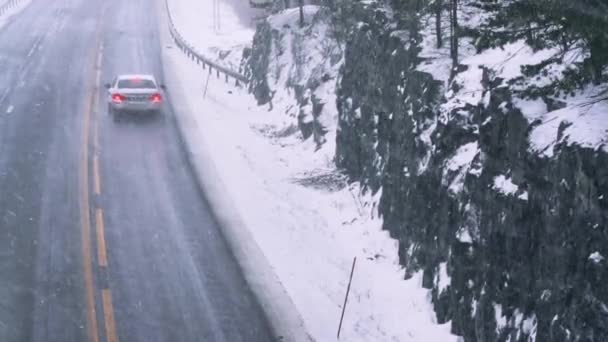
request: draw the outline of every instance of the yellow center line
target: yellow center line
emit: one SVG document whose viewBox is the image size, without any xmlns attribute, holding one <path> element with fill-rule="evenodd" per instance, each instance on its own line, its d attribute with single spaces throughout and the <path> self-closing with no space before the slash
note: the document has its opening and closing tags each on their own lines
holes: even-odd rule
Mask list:
<svg viewBox="0 0 608 342">
<path fill-rule="evenodd" d="M 99 151 L 99 110 L 99 92 L 101 81 L 103 51 L 104 47 L 102 42 L 99 48 L 96 65 L 95 92 L 93 100 L 93 122 L 92 126 L 93 134 L 93 149 L 96 153 L 93 157 L 93 173 L 92 171 L 94 192 L 97 196 L 101 194 L 101 181 Z M 111 291 L 108 287 L 101 290 L 102 300 L 102 308 L 105 328 L 106 342 L 119 342 L 115 322 Z M 95 215 L 96 236 L 97 248 L 97 257 L 98 265 L 107 269 L 108 265 L 107 249 L 105 237 L 105 229 L 102 208 L 96 208 Z"/>
<path fill-rule="evenodd" d="M 101 186 L 99 170 L 99 159 L 97 155 L 96 155 L 94 156 L 93 157 L 93 178 L 94 194 L 96 195 L 100 195 L 101 193 Z"/>
<path fill-rule="evenodd" d="M 82 133 L 82 146 L 80 160 L 79 187 L 80 187 L 80 215 L 82 231 L 81 241 L 82 245 L 83 265 L 85 288 L 87 330 L 89 341 L 94 342 L 98 342 L 99 338 L 95 306 L 91 250 L 91 228 L 90 226 L 88 178 L 88 152 L 89 130 L 89 114 L 91 110 L 92 101 L 87 101 L 84 113 Z"/>
<path fill-rule="evenodd" d="M 116 333 L 116 329 L 113 311 L 112 302 L 112 297 L 110 289 L 102 289 L 102 302 L 103 308 L 107 342 L 118 342 L 118 338 Z"/>
<path fill-rule="evenodd" d="M 86 327 L 89 342 L 100 342 L 95 299 L 95 286 L 94 282 L 92 248 L 90 203 L 89 198 L 89 166 L 90 130 L 93 125 L 93 142 L 94 146 L 93 165 L 93 190 L 98 196 L 101 192 L 101 184 L 99 174 L 98 143 L 97 120 L 97 110 L 99 106 L 99 98 L 98 93 L 100 89 L 103 46 L 101 39 L 101 26 L 104 10 L 98 19 L 96 31 L 96 41 L 94 51 L 95 61 L 88 79 L 94 82 L 92 87 L 88 89 L 83 116 L 79 173 L 80 221 L 82 229 L 81 241 L 82 245 L 83 271 L 85 290 L 86 320 Z M 115 325 L 110 289 L 102 289 L 101 293 L 102 307 L 107 342 L 118 342 Z M 103 215 L 101 209 L 96 209 L 95 218 L 97 248 L 98 254 L 98 262 L 100 266 L 107 266 L 107 259 L 104 232 Z M 91 115 L 95 115 L 95 120 L 91 125 Z"/>
<path fill-rule="evenodd" d="M 106 267 L 108 266 L 105 238 L 103 215 L 102 209 L 98 208 L 96 211 L 96 230 L 97 242 L 98 262 L 99 266 Z"/>
</svg>

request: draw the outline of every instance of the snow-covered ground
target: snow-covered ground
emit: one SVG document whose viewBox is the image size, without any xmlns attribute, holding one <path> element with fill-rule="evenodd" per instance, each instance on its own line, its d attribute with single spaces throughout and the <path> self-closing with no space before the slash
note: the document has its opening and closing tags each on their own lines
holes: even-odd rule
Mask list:
<svg viewBox="0 0 608 342">
<path fill-rule="evenodd" d="M 167 0 L 168 5 L 175 20 L 175 26 L 188 42 L 194 46 L 206 57 L 233 70 L 238 71 L 244 47 L 250 46 L 255 29 L 256 18 L 263 17 L 264 10 L 250 8 L 248 0 Z"/>
<path fill-rule="evenodd" d="M 382 220 L 375 215 L 380 193 L 361 195 L 357 185 L 348 186 L 333 164 L 334 144 L 328 142 L 318 151 L 315 142 L 301 140 L 293 130 L 293 121 L 279 110 L 273 112 L 256 106 L 254 99 L 242 89 L 237 89 L 219 79 L 210 78 L 205 99 L 201 96 L 208 73 L 197 67 L 177 49 L 165 50 L 165 64 L 169 64 L 187 99 L 190 118 L 199 134 L 200 144 L 206 146 L 209 158 L 205 163 L 212 164 L 221 176 L 228 195 L 235 205 L 234 210 L 242 219 L 298 310 L 309 332 L 316 341 L 335 341 L 353 258 L 357 260 L 340 340 L 350 341 L 456 341 L 457 337 L 449 333 L 449 324 L 437 325 L 427 290 L 422 289 L 420 273 L 407 281 L 403 280 L 404 272 L 398 263 L 397 242 L 381 229 Z M 209 42 L 221 41 L 221 37 L 214 40 L 213 25 L 181 25 L 207 0 L 168 0 L 180 4 L 182 10 L 172 13 L 178 28 L 186 39 L 199 36 L 191 42 L 202 50 L 207 48 Z M 243 43 L 252 38 L 253 30 L 247 38 L 241 24 L 244 19 L 234 12 L 224 12 L 221 17 L 223 28 L 232 27 Z M 222 35 L 231 35 L 226 28 Z"/>
</svg>

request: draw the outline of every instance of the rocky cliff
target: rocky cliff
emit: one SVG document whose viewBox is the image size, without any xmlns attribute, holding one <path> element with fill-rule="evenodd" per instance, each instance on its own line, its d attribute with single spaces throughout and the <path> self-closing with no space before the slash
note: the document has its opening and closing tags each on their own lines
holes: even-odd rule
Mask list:
<svg viewBox="0 0 608 342">
<path fill-rule="evenodd" d="M 423 2 L 407 1 L 351 3 L 343 51 L 336 53 L 333 44 L 324 57 L 311 63 L 295 61 L 293 65 L 309 65 L 306 73 L 286 72 L 280 56 L 297 50 L 297 39 L 285 42 L 285 23 L 270 22 L 259 26 L 248 71 L 254 80 L 250 89 L 261 103 L 271 103 L 283 87 L 292 89 L 298 101 L 297 116 L 305 137 L 313 132 L 320 145 L 335 131 L 337 165 L 368 191 L 381 193 L 380 213 L 385 227 L 399 243 L 400 260 L 409 276 L 422 271 L 424 287 L 430 289 L 439 323 L 451 321 L 453 333 L 464 337 L 464 341 L 608 341 L 608 170 L 608 111 L 606 70 L 589 51 L 589 41 L 572 34 L 569 43 L 560 42 L 552 26 L 543 26 L 543 31 L 519 17 L 528 30 L 514 29 L 507 15 L 520 8 L 499 6 L 497 1 L 463 1 L 455 13 L 449 8 L 439 15 Z M 459 17 L 456 61 L 447 41 L 450 35 L 436 36 L 437 27 L 447 32 L 455 16 Z M 317 122 L 323 111 L 330 113 L 319 130 L 307 129 L 306 122 Z M 299 39 L 308 40 L 299 28 Z M 335 100 L 335 115 L 330 105 Z"/>
<path fill-rule="evenodd" d="M 299 24 L 299 8 L 288 9 L 258 24 L 251 51 L 245 61 L 245 73 L 252 81 L 249 86 L 249 90 L 255 97 L 260 105 L 268 104 L 270 108 L 284 113 L 294 119 L 304 139 L 312 137 L 320 147 L 328 139 L 335 140 L 334 135 L 337 119 L 335 88 L 339 67 L 342 61 L 342 52 L 339 45 L 331 36 L 331 16 L 327 8 L 310 5 L 304 7 L 304 24 Z"/>
<path fill-rule="evenodd" d="M 357 16 L 360 21 L 347 44 L 338 92 L 339 118 L 336 161 L 353 179 L 365 183 L 370 191 L 382 191 L 380 213 L 384 219 L 384 226 L 400 243 L 400 258 L 408 273 L 424 272 L 424 287 L 431 289 L 439 323 L 452 320 L 452 331 L 470 341 L 608 341 L 608 328 L 608 205 L 608 155 L 605 147 L 608 107 L 605 103 L 587 104 L 579 98 L 600 93 L 602 88 L 584 88 L 563 99 L 558 96 L 527 98 L 523 95 L 538 87 L 522 71 L 528 62 L 549 73 L 568 62 L 543 49 L 535 50 L 524 44 L 493 49 L 475 49 L 473 38 L 465 51 L 470 54 L 454 70 L 445 65 L 440 49 L 432 53 L 432 16 L 421 17 L 431 22 L 425 27 L 422 21 L 397 23 L 381 5 L 360 6 Z M 462 16 L 470 16 L 468 23 L 484 14 L 479 9 L 462 7 Z"/>
</svg>

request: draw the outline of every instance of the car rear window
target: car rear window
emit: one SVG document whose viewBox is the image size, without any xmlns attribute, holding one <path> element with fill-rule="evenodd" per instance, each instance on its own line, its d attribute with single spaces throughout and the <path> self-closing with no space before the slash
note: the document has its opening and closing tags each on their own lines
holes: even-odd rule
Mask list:
<svg viewBox="0 0 608 342">
<path fill-rule="evenodd" d="M 118 81 L 118 88 L 142 89 L 151 89 L 156 88 L 156 87 L 155 83 L 151 80 L 147 79 L 124 79 Z"/>
</svg>

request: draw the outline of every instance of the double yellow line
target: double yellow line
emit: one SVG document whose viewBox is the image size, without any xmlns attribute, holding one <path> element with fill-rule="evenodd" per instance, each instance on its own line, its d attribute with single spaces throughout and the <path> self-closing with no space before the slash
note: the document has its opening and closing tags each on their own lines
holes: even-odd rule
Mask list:
<svg viewBox="0 0 608 342">
<path fill-rule="evenodd" d="M 83 276 L 84 274 L 87 333 L 89 342 L 99 342 L 100 338 L 99 332 L 95 298 L 96 290 L 93 268 L 93 255 L 91 251 L 93 247 L 91 232 L 91 207 L 89 199 L 90 192 L 89 187 L 89 176 L 92 175 L 94 195 L 98 198 L 101 194 L 100 164 L 98 154 L 99 149 L 98 120 L 99 96 L 103 50 L 103 45 L 100 40 L 101 30 L 100 26 L 102 21 L 100 17 L 98 23 L 95 50 L 96 61 L 94 67 L 94 86 L 89 91 L 84 111 L 80 157 L 79 162 L 79 179 L 80 221 L 82 229 L 82 238 Z M 97 253 L 96 264 L 99 273 L 107 273 L 108 262 L 103 215 L 103 211 L 99 204 L 94 209 L 96 235 L 95 239 Z M 118 342 L 111 291 L 106 283 L 106 287 L 101 288 L 101 306 L 105 331 L 106 342 Z M 89 175 L 89 151 L 92 145 L 94 153 L 92 157 L 92 171 Z M 95 115 L 92 127 L 93 136 L 92 143 L 90 142 L 91 120 L 91 115 Z"/>
</svg>

